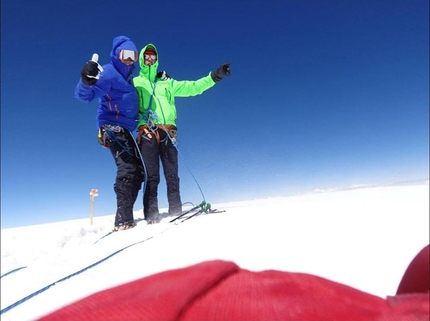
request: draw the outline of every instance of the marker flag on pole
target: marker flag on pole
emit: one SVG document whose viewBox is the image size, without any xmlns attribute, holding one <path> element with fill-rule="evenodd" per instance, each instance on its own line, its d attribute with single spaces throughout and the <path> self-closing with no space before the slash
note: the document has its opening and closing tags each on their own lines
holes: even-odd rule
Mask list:
<svg viewBox="0 0 430 321">
<path fill-rule="evenodd" d="M 90 193 L 91 196 L 94 197 L 98 196 L 98 189 L 92 189 Z"/>
</svg>

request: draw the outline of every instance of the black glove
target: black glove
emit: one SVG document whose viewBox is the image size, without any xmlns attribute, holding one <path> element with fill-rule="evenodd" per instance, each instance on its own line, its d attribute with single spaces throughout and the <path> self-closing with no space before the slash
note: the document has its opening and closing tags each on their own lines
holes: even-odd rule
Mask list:
<svg viewBox="0 0 430 321">
<path fill-rule="evenodd" d="M 231 72 L 230 67 L 230 63 L 226 63 L 222 65 L 215 71 L 210 73 L 212 78 L 215 82 L 218 82 L 223 79 L 222 78 L 226 76 L 230 76 Z"/>
<path fill-rule="evenodd" d="M 159 79 L 164 81 L 165 80 L 171 79 L 171 78 L 165 71 L 162 71 L 158 72 L 156 76 L 158 77 L 156 78 L 160 78 Z"/>
<path fill-rule="evenodd" d="M 92 86 L 96 84 L 97 80 L 98 79 L 93 77 L 96 77 L 99 73 L 98 65 L 96 62 L 92 61 L 88 61 L 81 72 L 81 78 L 83 83 L 87 85 Z"/>
</svg>

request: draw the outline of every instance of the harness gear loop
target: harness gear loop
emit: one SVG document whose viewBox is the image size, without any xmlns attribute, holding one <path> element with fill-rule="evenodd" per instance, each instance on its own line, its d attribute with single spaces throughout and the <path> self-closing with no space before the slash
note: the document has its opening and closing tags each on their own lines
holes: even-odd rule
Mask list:
<svg viewBox="0 0 430 321">
<path fill-rule="evenodd" d="M 153 126 L 143 125 L 139 127 L 138 131 L 138 135 L 136 139 L 137 143 L 140 144 L 142 138 L 149 140 L 151 140 L 153 136 L 154 135 L 157 141 L 157 144 L 160 144 L 161 140 L 159 129 L 163 130 L 172 141 L 172 143 L 176 143 L 177 130 L 176 126 L 172 125 L 166 125 L 156 124 Z"/>
<path fill-rule="evenodd" d="M 176 148 L 177 129 L 178 128 L 174 125 L 166 125 L 160 124 L 158 125 L 157 125 L 159 129 L 161 129 L 166 133 L 166 137 L 163 140 L 163 142 L 167 140 L 165 139 L 169 139 Z"/>
<path fill-rule="evenodd" d="M 97 138 L 100 145 L 104 148 L 108 149 L 109 147 L 108 140 L 107 142 L 106 132 L 103 126 L 98 129 L 98 133 Z"/>
<path fill-rule="evenodd" d="M 160 140 L 160 136 L 158 132 L 158 128 L 156 126 L 152 127 L 153 126 L 149 127 L 148 125 L 143 125 L 138 128 L 138 135 L 136 139 L 137 143 L 140 144 L 141 144 L 141 139 L 143 138 L 148 140 L 149 141 L 152 139 L 153 135 L 154 135 L 157 141 L 157 144 L 159 144 Z"/>
</svg>

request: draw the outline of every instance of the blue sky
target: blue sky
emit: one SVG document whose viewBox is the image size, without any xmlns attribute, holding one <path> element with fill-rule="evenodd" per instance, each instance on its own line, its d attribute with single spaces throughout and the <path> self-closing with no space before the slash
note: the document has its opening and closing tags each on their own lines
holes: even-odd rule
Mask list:
<svg viewBox="0 0 430 321">
<path fill-rule="evenodd" d="M 89 193 L 92 188 L 100 189 L 94 208 L 95 216 L 115 213 L 116 203 L 113 187 L 116 169 L 110 153 L 98 145 L 95 118 L 97 103 L 85 104 L 72 97 L 82 67 L 95 51 L 101 63 L 107 63 L 113 37 L 127 34 L 140 49 L 149 42 L 158 47 L 160 67 L 177 80 L 193 80 L 205 76 L 224 62 L 231 62 L 232 75 L 200 96 L 177 99 L 180 161 L 181 192 L 183 202 L 200 203 L 202 197 L 193 175 L 203 191 L 206 201 L 216 203 L 304 193 L 317 189 L 342 188 L 359 184 L 381 184 L 428 179 L 429 147 L 429 5 L 427 0 L 348 1 L 288 0 L 171 0 L 163 1 L 125 0 L 121 2 L 110 0 L 61 1 L 45 0 L 5 0 L 1 4 L 1 228 L 89 217 Z M 164 181 L 159 188 L 160 207 L 167 206 Z M 142 209 L 141 193 L 134 210 Z"/>
</svg>

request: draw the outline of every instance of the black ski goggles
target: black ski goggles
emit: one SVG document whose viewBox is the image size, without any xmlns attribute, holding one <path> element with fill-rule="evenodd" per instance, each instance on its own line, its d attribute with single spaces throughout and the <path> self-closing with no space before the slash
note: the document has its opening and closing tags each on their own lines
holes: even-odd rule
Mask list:
<svg viewBox="0 0 430 321">
<path fill-rule="evenodd" d="M 127 64 L 131 64 L 137 61 L 138 59 L 138 52 L 136 51 L 131 50 L 121 49 L 119 53 L 119 59 L 122 63 Z"/>
</svg>

